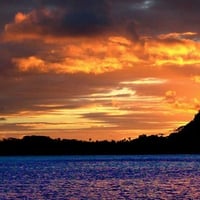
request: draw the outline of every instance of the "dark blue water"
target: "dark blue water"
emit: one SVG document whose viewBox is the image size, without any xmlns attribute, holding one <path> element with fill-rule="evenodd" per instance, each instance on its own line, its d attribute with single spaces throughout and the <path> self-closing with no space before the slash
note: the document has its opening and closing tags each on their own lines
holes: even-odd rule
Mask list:
<svg viewBox="0 0 200 200">
<path fill-rule="evenodd" d="M 175 156 L 74 156 L 52 157 L 0 157 L 0 200 L 17 200 L 15 199 L 26 200 L 30 199 L 39 200 L 47 199 L 49 200 L 70 199 L 74 200 L 85 199 L 107 199 L 111 200 L 120 199 L 136 199 L 153 200 L 162 199 L 171 200 L 178 199 L 182 200 L 185 199 L 200 199 L 200 155 L 177 155 Z"/>
</svg>

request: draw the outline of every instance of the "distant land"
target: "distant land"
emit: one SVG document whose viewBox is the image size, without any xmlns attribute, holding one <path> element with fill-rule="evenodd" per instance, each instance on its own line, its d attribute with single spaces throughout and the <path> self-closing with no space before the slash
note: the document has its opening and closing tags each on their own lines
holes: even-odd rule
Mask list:
<svg viewBox="0 0 200 200">
<path fill-rule="evenodd" d="M 172 133 L 168 136 L 165 137 L 160 135 L 150 135 L 152 136 L 141 135 L 137 138 L 132 140 L 125 139 L 120 141 L 82 141 L 78 140 L 58 139 L 52 139 L 46 136 L 26 136 L 21 139 L 12 138 L 4 139 L 0 141 L 0 156 L 13 155 L 112 155 L 110 154 L 116 155 L 147 154 L 200 154 L 200 110 L 195 116 L 193 120 L 188 123 L 184 126 L 178 128 Z"/>
</svg>

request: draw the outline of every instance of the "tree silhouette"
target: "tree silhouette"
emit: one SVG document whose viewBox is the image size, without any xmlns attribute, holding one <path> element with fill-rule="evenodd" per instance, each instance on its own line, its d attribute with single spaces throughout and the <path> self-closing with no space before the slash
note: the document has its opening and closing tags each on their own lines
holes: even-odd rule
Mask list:
<svg viewBox="0 0 200 200">
<path fill-rule="evenodd" d="M 112 154 L 116 155 L 121 154 L 162 154 L 185 153 L 200 153 L 200 111 L 195 116 L 193 120 L 184 126 L 178 128 L 172 133 L 169 136 L 165 137 L 161 134 L 148 136 L 144 134 L 135 139 L 130 138 L 119 141 L 105 141 L 92 141 L 90 138 L 89 141 L 72 140 L 62 139 L 52 139 L 46 136 L 26 136 L 21 139 L 12 138 L 4 139 L 0 141 L 0 155 L 82 155 L 105 154 L 103 155 Z"/>
</svg>

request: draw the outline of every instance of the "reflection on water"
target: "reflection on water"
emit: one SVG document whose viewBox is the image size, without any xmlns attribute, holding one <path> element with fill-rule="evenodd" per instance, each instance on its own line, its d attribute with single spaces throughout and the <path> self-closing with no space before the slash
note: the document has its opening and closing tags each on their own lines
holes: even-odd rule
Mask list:
<svg viewBox="0 0 200 200">
<path fill-rule="evenodd" d="M 71 199 L 75 200 L 82 199 L 141 199 L 147 200 L 164 199 L 170 200 L 171 199 L 200 199 L 200 190 L 199 186 L 200 180 L 200 155 L 185 155 L 179 156 L 175 156 L 74 156 L 52 157 L 0 157 L 0 200 L 31 199 L 36 199 L 40 200 L 47 199 Z"/>
</svg>

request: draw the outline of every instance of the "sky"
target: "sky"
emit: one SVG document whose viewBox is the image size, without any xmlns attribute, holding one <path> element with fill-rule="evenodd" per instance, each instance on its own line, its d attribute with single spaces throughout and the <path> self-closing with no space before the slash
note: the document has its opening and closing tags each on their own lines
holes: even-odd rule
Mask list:
<svg viewBox="0 0 200 200">
<path fill-rule="evenodd" d="M 167 135 L 180 126 L 190 121 L 200 108 L 200 14 L 199 10 L 200 0 L 84 0 L 0 0 L 0 138 L 16 137 L 20 138 L 26 135 L 43 135 L 58 138 L 89 140 L 120 140 L 126 138 L 135 138 L 142 134 L 162 134 Z"/>
</svg>

